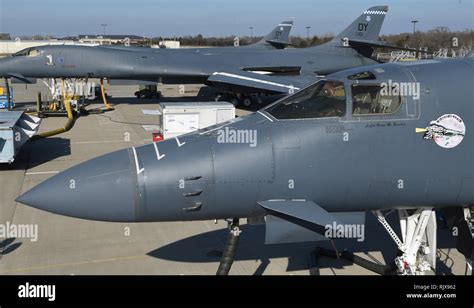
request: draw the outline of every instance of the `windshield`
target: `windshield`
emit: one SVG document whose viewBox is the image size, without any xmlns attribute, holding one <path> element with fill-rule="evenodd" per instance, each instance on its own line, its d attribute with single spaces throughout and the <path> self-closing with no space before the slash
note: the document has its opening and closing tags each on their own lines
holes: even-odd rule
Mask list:
<svg viewBox="0 0 474 308">
<path fill-rule="evenodd" d="M 265 110 L 277 119 L 296 119 L 315 118 L 338 117 L 343 117 L 346 112 L 346 97 L 343 83 L 338 81 L 321 81 L 283 100 L 277 104 L 269 107 Z"/>
<path fill-rule="evenodd" d="M 12 56 L 16 57 L 21 56 L 25 56 L 34 57 L 40 54 L 39 50 L 38 50 L 35 48 L 27 48 L 29 49 L 25 49 L 13 54 Z"/>
</svg>

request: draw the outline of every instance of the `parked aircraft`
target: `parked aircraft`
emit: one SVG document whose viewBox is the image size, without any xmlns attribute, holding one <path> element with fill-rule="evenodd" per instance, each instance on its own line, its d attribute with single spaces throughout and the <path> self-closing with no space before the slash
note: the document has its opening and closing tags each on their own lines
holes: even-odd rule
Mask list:
<svg viewBox="0 0 474 308">
<path fill-rule="evenodd" d="M 322 236 L 336 238 L 351 236 L 334 232 L 341 227 L 364 224 L 365 212 L 372 211 L 395 242 L 401 254 L 395 259 L 399 274 L 418 274 L 436 266 L 436 225 L 435 210 L 444 208 L 447 221 L 456 221 L 459 230 L 469 230 L 458 236 L 460 250 L 472 261 L 473 238 L 468 226 L 472 226 L 469 208 L 474 205 L 474 135 L 470 131 L 474 126 L 472 102 L 474 57 L 465 58 L 382 64 L 346 70 L 330 75 L 308 87 L 253 114 L 173 139 L 118 151 L 83 163 L 50 178 L 19 197 L 17 201 L 52 213 L 92 220 L 120 222 L 149 222 L 230 219 L 231 235 L 224 259 L 231 260 L 240 231 L 239 218 L 258 220 L 265 217 L 267 243 L 275 243 L 319 240 Z M 399 212 L 402 236 L 398 236 L 384 218 L 393 211 Z"/>
</svg>

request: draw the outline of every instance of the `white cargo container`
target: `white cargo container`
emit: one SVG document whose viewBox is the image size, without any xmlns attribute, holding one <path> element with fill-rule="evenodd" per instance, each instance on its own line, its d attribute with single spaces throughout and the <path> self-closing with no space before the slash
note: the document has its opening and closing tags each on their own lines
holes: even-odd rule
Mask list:
<svg viewBox="0 0 474 308">
<path fill-rule="evenodd" d="M 235 118 L 235 108 L 233 104 L 226 102 L 203 102 L 181 103 L 168 103 L 160 103 L 162 132 L 163 139 L 173 138 L 184 134 L 228 121 Z"/>
</svg>

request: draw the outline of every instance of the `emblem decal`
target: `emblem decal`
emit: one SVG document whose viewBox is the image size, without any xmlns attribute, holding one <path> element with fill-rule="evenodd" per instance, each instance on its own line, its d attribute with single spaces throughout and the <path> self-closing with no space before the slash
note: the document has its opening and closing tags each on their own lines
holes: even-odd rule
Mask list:
<svg viewBox="0 0 474 308">
<path fill-rule="evenodd" d="M 465 125 L 463 121 L 458 115 L 452 114 L 446 114 L 431 122 L 429 127 L 425 129 L 419 128 L 415 129 L 417 133 L 424 133 L 423 139 L 428 140 L 432 140 L 439 146 L 443 148 L 453 148 L 459 145 L 465 137 L 466 129 Z"/>
</svg>

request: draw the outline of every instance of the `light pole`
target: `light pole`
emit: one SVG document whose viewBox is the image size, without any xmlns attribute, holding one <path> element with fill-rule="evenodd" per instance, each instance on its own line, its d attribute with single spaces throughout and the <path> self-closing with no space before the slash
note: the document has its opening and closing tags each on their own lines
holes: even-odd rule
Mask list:
<svg viewBox="0 0 474 308">
<path fill-rule="evenodd" d="M 412 20 L 411 23 L 413 23 L 413 36 L 415 36 L 416 30 L 416 23 L 420 22 L 417 20 Z M 419 54 L 418 50 L 415 54 L 415 57 L 418 58 L 419 58 Z"/>
<path fill-rule="evenodd" d="M 107 28 L 108 24 L 104 24 L 106 23 L 100 25 L 103 27 L 103 36 L 105 36 L 106 30 L 106 26 Z"/>
<path fill-rule="evenodd" d="M 416 23 L 420 22 L 417 20 L 412 20 L 411 23 L 413 23 L 413 34 L 417 33 L 416 32 Z"/>
<path fill-rule="evenodd" d="M 252 26 L 248 28 L 251 30 L 251 38 L 253 38 L 253 31 L 254 27 Z"/>
<path fill-rule="evenodd" d="M 306 26 L 307 32 L 307 38 L 309 41 L 309 31 L 311 27 L 312 26 Z"/>
</svg>

